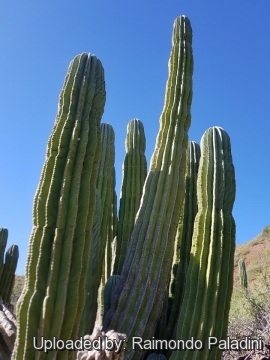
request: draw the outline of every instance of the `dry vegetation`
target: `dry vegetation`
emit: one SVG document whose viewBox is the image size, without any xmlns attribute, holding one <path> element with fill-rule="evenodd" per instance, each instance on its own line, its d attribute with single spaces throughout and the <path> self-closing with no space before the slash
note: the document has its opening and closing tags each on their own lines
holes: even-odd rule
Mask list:
<svg viewBox="0 0 270 360">
<path fill-rule="evenodd" d="M 267 226 L 262 233 L 252 240 L 242 245 L 237 246 L 235 254 L 234 289 L 232 298 L 229 323 L 228 335 L 233 339 L 240 339 L 246 336 L 256 339 L 260 337 L 264 340 L 264 347 L 262 351 L 245 351 L 239 352 L 233 351 L 225 353 L 223 358 L 227 360 L 232 359 L 270 359 L 269 345 L 270 343 L 270 255 L 270 226 Z M 239 259 L 244 259 L 246 267 L 248 283 L 248 287 L 247 292 L 243 291 L 240 284 L 238 265 Z"/>
</svg>

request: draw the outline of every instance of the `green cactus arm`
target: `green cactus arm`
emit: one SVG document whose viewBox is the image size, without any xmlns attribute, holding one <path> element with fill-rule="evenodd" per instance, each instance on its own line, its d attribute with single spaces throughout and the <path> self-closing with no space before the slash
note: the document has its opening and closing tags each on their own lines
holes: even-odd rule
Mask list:
<svg viewBox="0 0 270 360">
<path fill-rule="evenodd" d="M 115 181 L 114 166 L 115 158 L 115 136 L 113 128 L 110 124 L 101 124 L 102 144 L 101 158 L 97 181 L 97 188 L 100 195 L 102 207 L 102 213 L 100 231 L 100 237 L 101 241 L 100 250 L 100 256 L 102 265 L 101 272 L 95 275 L 101 279 L 101 288 L 99 292 L 99 311 L 100 309 L 99 317 L 102 318 L 103 314 L 103 292 L 108 273 L 108 260 L 107 255 L 111 250 L 111 246 L 108 242 L 110 234 L 109 228 L 112 224 L 113 208 L 113 204 L 116 206 L 114 195 Z M 110 255 L 109 260 L 110 262 Z"/>
<path fill-rule="evenodd" d="M 8 236 L 8 230 L 5 228 L 0 228 L 0 279 L 1 277 L 4 265 L 4 255 L 7 242 Z"/>
<path fill-rule="evenodd" d="M 111 196 L 112 196 L 111 210 L 109 213 L 108 226 L 107 239 L 105 253 L 105 258 L 104 262 L 105 268 L 105 280 L 107 281 L 108 278 L 112 275 L 114 258 L 113 247 L 114 247 L 113 242 L 116 236 L 117 226 L 118 226 L 117 209 L 117 197 L 115 189 L 116 180 L 115 177 L 115 169 L 113 166 L 112 170 L 111 185 L 110 187 L 112 192 Z"/>
<path fill-rule="evenodd" d="M 19 249 L 17 245 L 11 245 L 11 246 L 7 251 L 5 257 L 5 261 L 3 270 L 0 282 L 0 294 L 2 297 L 4 303 L 10 303 L 10 299 L 14 282 L 16 269 L 19 256 Z"/>
<path fill-rule="evenodd" d="M 43 336 L 48 339 L 55 336 L 64 340 L 72 334 L 77 315 L 79 301 L 78 288 L 85 275 L 84 259 L 89 256 L 90 245 L 86 242 L 87 232 L 91 230 L 95 199 L 94 188 L 93 184 L 96 180 L 96 169 L 100 150 L 99 125 L 104 106 L 105 96 L 103 69 L 99 60 L 93 55 L 84 53 L 74 58 L 70 65 L 60 97 L 58 112 L 52 133 L 48 142 L 46 159 L 34 201 L 33 210 L 33 228 L 30 239 L 26 271 L 26 277 L 23 295 L 18 308 L 18 334 L 12 360 L 25 359 L 31 360 L 35 358 L 35 351 L 32 345 L 33 337 Z M 57 353 L 57 358 L 66 358 L 66 351 Z M 70 315 L 65 315 L 66 308 L 71 311 Z M 47 354 L 40 353 L 40 359 L 44 358 Z M 56 354 L 48 353 L 48 359 Z"/>
<path fill-rule="evenodd" d="M 143 124 L 139 119 L 132 119 L 127 126 L 127 132 L 125 144 L 126 149 L 126 153 L 123 165 L 123 176 L 121 188 L 119 215 L 119 221 L 117 230 L 116 247 L 116 251 L 114 267 L 114 274 L 120 274 L 121 272 L 131 234 L 134 227 L 135 219 L 136 214 L 139 208 L 141 198 L 144 184 L 147 172 L 147 164 L 145 154 L 146 141 Z"/>
<path fill-rule="evenodd" d="M 191 43 L 192 39 L 192 32 L 189 20 L 184 16 L 175 19 L 173 35 L 173 45 L 169 62 L 169 77 L 167 82 L 165 104 L 160 120 L 160 127 L 150 167 L 145 183 L 140 207 L 137 214 L 135 226 L 132 235 L 120 279 L 113 296 L 112 305 L 104 321 L 104 329 L 113 329 L 127 334 L 128 339 L 133 336 L 141 336 L 149 339 L 154 333 L 154 329 L 161 312 L 164 298 L 168 286 L 173 254 L 173 242 L 176 233 L 177 223 L 184 194 L 183 192 L 188 128 L 190 124 L 190 110 L 192 95 L 192 81 L 193 63 Z M 135 352 L 129 348 L 126 355 L 128 359 L 141 357 L 140 351 Z"/>
<path fill-rule="evenodd" d="M 104 290 L 104 315 L 108 311 L 111 305 L 111 301 L 113 292 L 120 278 L 120 275 L 113 275 L 109 277 L 105 285 Z"/>
<path fill-rule="evenodd" d="M 175 338 L 175 328 L 179 313 L 183 297 L 186 280 L 186 274 L 189 262 L 189 258 L 191 247 L 195 216 L 196 216 L 198 210 L 197 197 L 197 178 L 200 156 L 200 147 L 196 142 L 192 141 L 188 143 L 186 164 L 185 185 L 185 195 L 183 204 L 181 209 L 175 242 L 173 263 L 175 266 L 175 271 L 172 271 L 171 278 L 171 296 L 172 298 L 171 309 L 166 330 L 164 336 L 169 339 Z"/>
<path fill-rule="evenodd" d="M 239 274 L 240 278 L 240 282 L 242 289 L 246 292 L 247 292 L 248 284 L 247 278 L 247 274 L 246 270 L 245 261 L 242 259 L 241 258 L 238 262 Z"/>
<path fill-rule="evenodd" d="M 91 334 L 94 328 L 96 318 L 97 308 L 97 302 L 98 290 L 100 282 L 100 276 L 97 276 L 97 274 L 101 274 L 102 262 L 101 254 L 102 254 L 101 248 L 100 231 L 101 222 L 102 214 L 102 208 L 100 196 L 96 188 L 96 203 L 95 212 L 92 231 L 92 235 L 91 248 L 90 255 L 88 261 L 88 267 L 86 281 L 86 288 L 85 303 L 82 317 L 80 327 L 79 335 L 83 336 L 87 334 Z"/>
<path fill-rule="evenodd" d="M 108 234 L 108 229 L 110 225 L 112 215 L 114 210 L 113 210 L 112 206 L 115 201 L 114 195 L 115 179 L 114 167 L 115 155 L 115 136 L 113 128 L 110 124 L 101 124 L 101 144 L 102 142 L 101 158 L 99 166 L 97 182 L 97 188 L 100 195 L 102 210 L 102 214 L 100 231 L 101 241 L 103 245 L 101 246 L 102 256 L 103 260 L 105 255 L 105 250 Z"/>
<path fill-rule="evenodd" d="M 207 343 L 207 337 L 214 336 L 221 340 L 227 334 L 228 315 L 233 283 L 233 275 L 235 240 L 235 227 L 233 218 L 231 213 L 235 196 L 235 178 L 229 136 L 224 130 L 218 127 L 214 127 L 207 130 L 204 134 L 201 141 L 201 157 L 199 167 L 197 187 L 198 205 L 198 212 L 195 219 L 193 238 L 184 296 L 177 326 L 176 337 L 185 340 L 193 337 Z M 220 359 L 221 353 L 216 349 L 210 352 L 206 345 L 203 351 L 193 351 L 175 352 L 171 355 L 170 360 L 194 359 L 198 357 L 202 359 Z"/>
</svg>

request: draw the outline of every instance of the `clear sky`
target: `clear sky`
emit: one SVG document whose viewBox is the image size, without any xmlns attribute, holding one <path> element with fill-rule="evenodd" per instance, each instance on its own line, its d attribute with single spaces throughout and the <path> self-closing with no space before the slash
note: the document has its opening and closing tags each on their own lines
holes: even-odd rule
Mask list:
<svg viewBox="0 0 270 360">
<path fill-rule="evenodd" d="M 269 204 L 270 200 L 270 123 L 269 119 L 270 107 L 270 4 L 269 0 L 231 1 L 119 0 L 54 0 L 40 1 L 2 0 L 0 16 L 1 75 L 0 86 L 0 113 L 1 135 L 0 160 L 1 167 L 0 186 L 0 227 L 6 227 L 9 231 L 8 247 L 13 243 L 19 244 L 20 254 L 17 274 L 24 274 L 29 237 L 32 226 L 32 204 L 45 156 L 46 145 L 54 123 L 59 95 L 69 63 L 76 54 L 90 51 L 100 59 L 105 69 L 107 100 L 102 121 L 110 123 L 114 128 L 116 135 L 116 152 L 117 194 L 120 189 L 122 172 L 121 168 L 125 152 L 124 145 L 127 122 L 133 118 L 139 118 L 144 124 L 147 141 L 147 158 L 149 163 L 159 126 L 159 117 L 162 111 L 167 77 L 173 21 L 179 15 L 187 15 L 192 23 L 194 63 L 192 117 L 189 139 L 199 142 L 205 130 L 214 125 L 223 127 L 230 135 L 237 182 L 237 193 L 233 212 L 237 228 L 237 245 L 247 241 L 261 232 L 265 226 L 270 224 Z"/>
</svg>

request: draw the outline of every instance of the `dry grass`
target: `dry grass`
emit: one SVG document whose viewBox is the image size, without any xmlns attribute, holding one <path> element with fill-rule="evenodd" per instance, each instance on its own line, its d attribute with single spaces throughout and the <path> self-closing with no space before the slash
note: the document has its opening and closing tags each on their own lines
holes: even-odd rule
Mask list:
<svg viewBox="0 0 270 360">
<path fill-rule="evenodd" d="M 223 360 L 238 359 L 270 359 L 269 345 L 270 343 L 270 255 L 270 227 L 266 227 L 262 233 L 252 240 L 236 248 L 235 257 L 234 284 L 234 289 L 231 304 L 228 334 L 232 339 L 240 339 L 246 336 L 251 336 L 251 338 L 257 338 L 261 336 L 266 346 L 262 351 L 241 351 L 243 352 L 228 351 L 223 353 Z M 238 263 L 239 259 L 244 259 L 246 267 L 248 283 L 248 292 L 245 294 L 241 288 L 239 276 Z"/>
</svg>

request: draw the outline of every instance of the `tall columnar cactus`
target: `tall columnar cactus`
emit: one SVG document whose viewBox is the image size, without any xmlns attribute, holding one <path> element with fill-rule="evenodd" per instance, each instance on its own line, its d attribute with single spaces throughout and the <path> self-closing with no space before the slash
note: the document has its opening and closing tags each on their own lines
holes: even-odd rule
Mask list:
<svg viewBox="0 0 270 360">
<path fill-rule="evenodd" d="M 110 252 L 111 243 L 108 245 L 108 235 L 111 235 L 109 230 L 113 222 L 112 215 L 113 217 L 113 202 L 116 205 L 114 194 L 115 180 L 114 166 L 115 156 L 115 136 L 113 128 L 110 124 L 101 124 L 101 141 L 102 145 L 101 156 L 98 172 L 97 184 L 97 188 L 100 195 L 102 212 L 101 213 L 100 239 L 101 243 L 100 248 L 100 257 L 102 266 L 95 276 L 101 280 L 101 288 L 99 292 L 99 308 L 100 312 L 99 317 L 103 315 L 103 292 L 105 284 L 107 280 L 107 268 L 106 264 L 108 251 Z M 110 236 L 110 241 L 112 240 Z"/>
<path fill-rule="evenodd" d="M 0 279 L 3 270 L 4 264 L 4 255 L 7 242 L 8 234 L 8 230 L 5 228 L 0 228 Z"/>
<path fill-rule="evenodd" d="M 107 280 L 112 274 L 113 270 L 113 265 L 115 257 L 115 244 L 114 244 L 116 236 L 117 228 L 118 224 L 117 211 L 117 197 L 115 188 L 116 182 L 115 169 L 113 166 L 112 171 L 112 187 L 111 185 L 112 197 L 111 210 L 109 214 L 107 238 L 105 258 L 105 276 Z"/>
<path fill-rule="evenodd" d="M 238 262 L 239 271 L 240 281 L 241 286 L 244 291 L 247 292 L 248 285 L 246 269 L 245 263 L 243 259 L 240 259 Z"/>
<path fill-rule="evenodd" d="M 173 45 L 169 62 L 169 76 L 166 89 L 165 103 L 160 121 L 160 127 L 148 174 L 145 183 L 139 210 L 136 216 L 136 220 L 119 282 L 114 291 L 111 308 L 105 317 L 104 324 L 105 331 L 111 329 L 126 334 L 129 340 L 133 336 L 139 336 L 148 340 L 154 333 L 155 326 L 162 310 L 163 300 L 168 286 L 173 255 L 175 237 L 180 210 L 184 195 L 184 183 L 187 141 L 187 132 L 190 125 L 190 109 L 192 97 L 192 83 L 193 61 L 191 44 L 192 40 L 192 32 L 190 23 L 187 17 L 181 16 L 174 22 L 173 39 Z M 128 359 L 141 357 L 141 351 L 135 351 L 129 346 L 126 355 Z"/>
<path fill-rule="evenodd" d="M 192 141 L 188 143 L 186 164 L 185 185 L 185 195 L 183 204 L 181 209 L 175 242 L 174 258 L 173 263 L 173 267 L 175 267 L 175 274 L 172 272 L 171 289 L 171 294 L 172 300 L 170 304 L 171 309 L 166 330 L 164 334 L 168 339 L 175 338 L 175 328 L 181 305 L 185 288 L 187 268 L 188 268 L 195 217 L 198 211 L 197 196 L 197 178 L 200 156 L 200 147 L 196 142 Z"/>
<path fill-rule="evenodd" d="M 100 285 L 101 275 L 97 276 L 97 274 L 102 274 L 102 269 L 103 259 L 101 256 L 103 249 L 101 249 L 102 245 L 100 235 L 100 230 L 102 214 L 102 209 L 100 197 L 97 188 L 96 190 L 96 202 L 94 218 L 92 232 L 91 250 L 90 255 L 88 261 L 88 267 L 86 279 L 86 297 L 84 309 L 82 319 L 81 319 L 79 335 L 83 336 L 86 334 L 91 334 L 94 328 L 96 318 L 97 310 L 98 305 L 97 300 L 99 285 Z"/>
<path fill-rule="evenodd" d="M 100 195 L 102 211 L 101 214 L 101 222 L 100 233 L 102 245 L 101 248 L 102 255 L 101 258 L 104 259 L 107 240 L 108 238 L 109 227 L 112 225 L 112 221 L 113 207 L 112 205 L 115 200 L 114 196 L 115 178 L 114 168 L 115 154 L 115 136 L 113 128 L 110 124 L 101 124 L 101 140 L 102 144 L 101 157 L 98 172 L 97 185 L 97 189 Z M 103 273 L 104 277 L 105 275 L 104 271 Z"/>
<path fill-rule="evenodd" d="M 10 303 L 10 299 L 14 283 L 15 277 L 15 273 L 19 256 L 19 249 L 17 245 L 11 245 L 11 246 L 7 251 L 5 257 L 5 261 L 3 270 L 2 275 L 0 279 L 0 294 L 2 298 L 4 303 Z"/>
<path fill-rule="evenodd" d="M 84 287 L 91 242 L 91 232 L 94 212 L 97 171 L 97 166 L 100 155 L 100 120 L 104 109 L 105 97 L 105 89 L 103 69 L 101 62 L 93 55 L 84 53 L 75 57 L 69 67 L 68 71 L 60 97 L 57 117 L 48 143 L 46 158 L 33 204 L 33 228 L 30 239 L 26 271 L 26 276 L 23 294 L 18 307 L 18 334 L 12 360 L 51 359 L 72 359 L 75 354 L 64 351 L 46 353 L 33 349 L 33 338 L 37 338 L 37 344 L 40 338 L 49 339 L 55 337 L 63 340 L 76 339 L 85 300 Z"/>
<path fill-rule="evenodd" d="M 126 152 L 122 170 L 123 174 L 120 199 L 119 215 L 119 219 L 117 231 L 116 252 L 114 267 L 114 274 L 120 274 L 121 272 L 131 234 L 134 227 L 135 219 L 136 214 L 139 208 L 141 198 L 144 184 L 147 172 L 147 164 L 145 154 L 146 141 L 142 122 L 137 119 L 132 119 L 127 126 L 127 132 L 125 144 Z"/>
<path fill-rule="evenodd" d="M 197 187 L 198 205 L 198 212 L 195 219 L 193 238 L 184 296 L 177 326 L 176 338 L 186 340 L 193 337 L 205 343 L 210 335 L 220 339 L 226 339 L 230 302 L 233 286 L 234 253 L 235 245 L 235 224 L 232 215 L 232 209 L 235 197 L 235 180 L 234 169 L 232 161 L 230 141 L 229 137 L 225 131 L 217 126 L 207 130 L 204 134 L 201 141 L 201 157 L 199 167 Z M 221 358 L 221 352 L 216 346 L 211 352 L 208 348 L 206 343 L 203 350 L 174 352 L 169 360 L 198 359 L 216 360 Z"/>
</svg>

